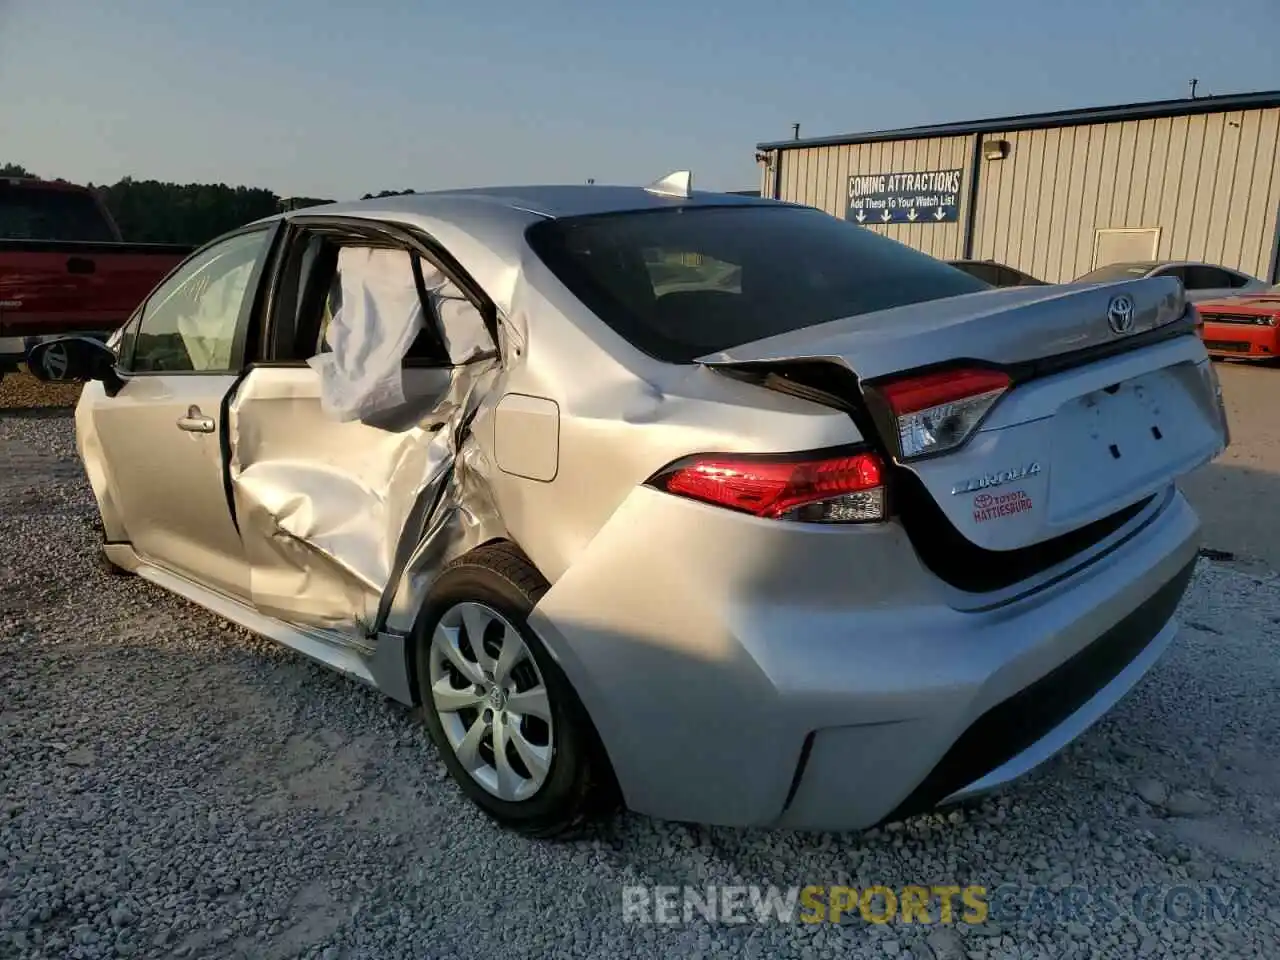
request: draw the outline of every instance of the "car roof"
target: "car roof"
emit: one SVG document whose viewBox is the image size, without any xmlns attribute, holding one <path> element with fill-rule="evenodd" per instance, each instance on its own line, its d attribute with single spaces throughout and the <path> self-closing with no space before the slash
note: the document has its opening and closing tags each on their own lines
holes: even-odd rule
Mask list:
<svg viewBox="0 0 1280 960">
<path fill-rule="evenodd" d="M 1169 260 L 1160 260 L 1156 261 L 1138 261 L 1127 266 L 1144 266 L 1152 269 L 1160 267 L 1179 266 L 1204 266 L 1236 273 L 1241 272 L 1225 265 L 1204 261 Z"/>
<path fill-rule="evenodd" d="M 586 185 L 525 185 L 519 186 L 466 188 L 398 195 L 301 208 L 278 215 L 288 218 L 315 214 L 384 217 L 388 215 L 438 217 L 447 212 L 456 216 L 468 206 L 478 208 L 498 209 L 548 219 L 681 207 L 726 206 L 761 206 L 778 205 L 776 201 L 747 196 L 694 190 L 688 197 L 676 197 L 659 194 L 637 186 Z"/>
<path fill-rule="evenodd" d="M 1148 271 L 1168 267 L 1191 266 L 1206 266 L 1218 269 L 1231 270 L 1230 268 L 1215 264 L 1199 261 L 1173 260 L 1143 260 L 1141 261 L 1125 261 L 1105 264 L 1091 269 L 1089 273 L 1110 269 L 1124 269 L 1129 270 L 1141 268 Z"/>
<path fill-rule="evenodd" d="M 1099 265 L 1088 272 L 1095 272 L 1100 270 L 1113 269 L 1131 269 L 1135 268 L 1152 269 L 1157 267 L 1177 263 L 1174 261 L 1121 261 Z"/>
<path fill-rule="evenodd" d="M 1079 280 L 1104 270 L 1115 269 L 1130 270 L 1141 270 L 1145 275 L 1159 269 L 1174 267 L 1206 267 L 1211 269 L 1220 270 L 1233 275 L 1247 278 L 1251 281 L 1257 281 L 1257 278 L 1241 270 L 1219 264 L 1202 261 L 1172 260 L 1149 260 L 1144 261 L 1118 262 L 1104 265 L 1094 268 L 1076 279 Z"/>
</svg>

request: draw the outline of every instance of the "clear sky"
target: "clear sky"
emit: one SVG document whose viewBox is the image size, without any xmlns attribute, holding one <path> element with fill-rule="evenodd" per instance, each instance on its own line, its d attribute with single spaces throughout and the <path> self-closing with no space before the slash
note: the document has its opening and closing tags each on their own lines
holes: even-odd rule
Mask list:
<svg viewBox="0 0 1280 960">
<path fill-rule="evenodd" d="M 798 2 L 650 0 L 645 2 L 334 0 L 0 0 L 0 159 L 75 181 L 112 182 L 120 177 L 247 184 L 286 194 L 344 199 L 372 190 L 541 182 L 642 183 L 678 168 L 693 169 L 696 185 L 712 190 L 758 187 L 754 144 L 787 137 L 794 121 L 806 136 L 1184 96 L 1194 75 L 1202 95 L 1280 88 L 1280 0 L 802 0 Z"/>
</svg>

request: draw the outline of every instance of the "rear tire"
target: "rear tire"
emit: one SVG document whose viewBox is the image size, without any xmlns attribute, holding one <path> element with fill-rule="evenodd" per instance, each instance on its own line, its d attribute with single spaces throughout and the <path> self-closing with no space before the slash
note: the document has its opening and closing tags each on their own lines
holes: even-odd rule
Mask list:
<svg viewBox="0 0 1280 960">
<path fill-rule="evenodd" d="M 524 835 L 537 838 L 561 837 L 616 805 L 612 776 L 592 724 L 567 678 L 526 621 L 549 585 L 519 549 L 509 542 L 483 546 L 449 564 L 436 582 L 420 616 L 415 645 L 415 665 L 424 721 L 449 771 L 464 793 L 498 824 Z"/>
</svg>

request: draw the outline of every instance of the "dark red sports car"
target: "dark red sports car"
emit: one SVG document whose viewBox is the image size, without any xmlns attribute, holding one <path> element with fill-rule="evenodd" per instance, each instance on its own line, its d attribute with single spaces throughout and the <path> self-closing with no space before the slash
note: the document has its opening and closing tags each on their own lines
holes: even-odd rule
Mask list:
<svg viewBox="0 0 1280 960">
<path fill-rule="evenodd" d="M 1198 306 L 1204 324 L 1202 334 L 1207 350 L 1211 355 L 1244 359 L 1267 359 L 1280 357 L 1280 284 L 1259 293 L 1202 302 Z"/>
</svg>

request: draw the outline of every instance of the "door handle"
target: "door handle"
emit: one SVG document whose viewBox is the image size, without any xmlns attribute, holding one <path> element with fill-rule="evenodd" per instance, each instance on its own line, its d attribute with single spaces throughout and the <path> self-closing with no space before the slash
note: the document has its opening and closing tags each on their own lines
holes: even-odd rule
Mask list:
<svg viewBox="0 0 1280 960">
<path fill-rule="evenodd" d="M 203 415 L 198 406 L 190 406 L 186 416 L 177 419 L 177 425 L 180 430 L 193 433 L 213 433 L 216 425 L 214 419 Z"/>
<path fill-rule="evenodd" d="M 93 274 L 96 270 L 96 265 L 93 260 L 80 257 L 71 257 L 66 262 L 66 268 L 69 273 L 78 274 Z"/>
</svg>

